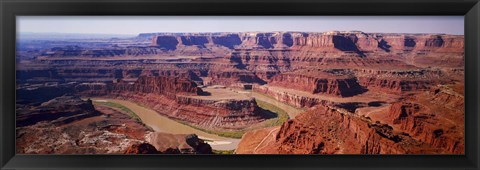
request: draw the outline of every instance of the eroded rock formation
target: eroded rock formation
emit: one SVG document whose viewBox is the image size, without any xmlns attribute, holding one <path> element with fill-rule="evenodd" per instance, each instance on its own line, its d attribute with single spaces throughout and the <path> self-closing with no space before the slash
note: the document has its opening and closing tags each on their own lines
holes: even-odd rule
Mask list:
<svg viewBox="0 0 480 170">
<path fill-rule="evenodd" d="M 158 152 L 154 146 L 150 144 L 146 143 L 143 143 L 139 144 L 134 144 L 127 148 L 127 151 L 126 149 L 125 154 L 158 154 L 161 152 Z"/>
<path fill-rule="evenodd" d="M 144 134 L 149 131 L 142 123 L 135 120 L 126 114 L 122 113 L 110 108 L 98 106 L 93 106 L 90 100 L 84 101 L 77 97 L 69 96 L 60 96 L 37 106 L 33 105 L 28 105 L 33 109 L 17 109 L 18 114 L 17 119 L 17 128 L 16 149 L 17 153 L 32 154 L 120 154 L 125 152 L 129 146 L 140 144 L 144 139 Z"/>
<path fill-rule="evenodd" d="M 26 126 L 36 124 L 36 123 L 45 121 L 56 125 L 60 125 L 75 121 L 77 120 L 99 115 L 100 113 L 96 111 L 93 105 L 91 100 L 84 101 L 79 98 L 75 96 L 60 96 L 43 103 L 39 106 L 34 109 L 18 109 L 19 112 L 16 118 L 17 123 L 16 123 L 18 127 Z"/>
<path fill-rule="evenodd" d="M 169 98 L 173 98 L 174 99 L 177 94 L 186 94 L 197 95 L 202 93 L 202 91 L 195 83 L 188 79 L 168 76 L 144 76 L 137 79 L 134 84 L 128 83 L 124 83 L 120 82 L 112 86 L 112 91 L 123 91 L 140 93 L 153 94 L 165 96 Z"/>
<path fill-rule="evenodd" d="M 426 100 L 421 98 L 423 98 L 425 94 L 421 94 L 418 99 L 412 99 L 408 101 L 414 101 L 419 103 L 409 102 L 401 102 L 395 103 L 390 107 L 389 118 L 389 123 L 407 133 L 414 138 L 437 148 L 444 148 L 445 152 L 454 153 L 462 153 L 464 150 L 464 132 L 463 134 L 464 126 L 465 125 L 454 123 L 463 121 L 464 113 L 463 108 L 460 104 L 463 100 L 463 96 L 452 91 L 447 91 L 447 89 L 441 88 L 432 91 L 434 96 L 425 96 Z M 437 100 L 442 97 L 442 100 Z"/>
<path fill-rule="evenodd" d="M 112 44 L 72 43 L 63 47 L 50 47 L 33 52 L 19 51 L 19 57 L 26 56 L 30 53 L 37 55 L 17 60 L 17 96 L 22 96 L 17 102 L 17 109 L 23 113 L 18 116 L 21 127 L 38 129 L 38 122 L 63 122 L 69 125 L 68 121 L 56 121 L 71 116 L 72 123 L 97 116 L 91 108 L 91 113 L 77 112 L 79 105 L 54 106 L 48 101 L 66 94 L 74 94 L 86 97 L 98 96 L 128 100 L 144 105 L 167 117 L 209 130 L 241 130 L 268 119 L 260 112 L 255 98 L 245 96 L 252 91 L 273 100 L 307 111 L 279 126 L 250 131 L 244 135 L 236 153 L 310 153 L 321 154 L 354 153 L 374 154 L 383 153 L 464 153 L 463 121 L 464 57 L 464 37 L 460 35 L 423 34 L 366 33 L 358 31 L 343 32 L 334 31 L 328 32 L 256 32 L 226 33 L 143 33 L 133 39 L 121 40 L 111 40 Z M 98 151 L 116 153 L 130 146 L 129 153 L 147 153 L 155 151 L 140 141 L 122 143 L 121 148 Z M 161 153 L 178 153 L 184 151 L 176 149 L 177 145 L 159 150 L 160 143 L 150 142 Z M 35 150 L 22 144 L 21 151 L 29 153 L 39 153 L 58 152 L 58 148 L 51 150 Z M 191 151 L 207 147 L 193 139 L 195 147 L 188 145 Z M 219 86 L 225 88 L 223 92 L 213 93 L 206 88 Z M 65 110 L 64 115 L 57 111 L 58 107 Z M 41 119 L 36 117 L 36 113 L 43 116 L 48 115 Z M 59 134 L 63 131 L 53 132 L 48 133 Z"/>
<path fill-rule="evenodd" d="M 434 153 L 439 151 L 432 147 L 425 147 L 419 142 L 404 134 L 393 131 L 393 128 L 388 125 L 370 122 L 370 120 L 364 117 L 351 115 L 352 113 L 330 108 L 319 107 L 314 110 L 303 113 L 292 120 L 290 120 L 278 128 L 258 130 L 245 134 L 236 152 L 240 154 L 247 153 L 258 153 L 305 154 L 389 154 L 412 153 Z M 262 131 L 270 131 L 265 133 Z"/>
<path fill-rule="evenodd" d="M 242 129 L 266 119 L 253 98 L 245 99 L 221 99 L 209 98 L 211 99 L 202 98 L 203 92 L 194 82 L 184 78 L 162 76 L 157 77 L 142 77 L 134 82 L 122 82 L 111 84 L 106 84 L 95 86 L 91 86 L 87 84 L 76 85 L 77 93 L 87 95 L 113 97 L 141 103 L 156 111 L 161 114 L 177 120 L 185 121 L 204 128 L 211 129 Z"/>
<path fill-rule="evenodd" d="M 348 97 L 360 94 L 366 91 L 357 81 L 355 77 L 351 77 L 347 75 L 335 75 L 320 71 L 306 70 L 291 72 L 274 76 L 269 84 L 274 86 L 278 86 L 300 90 L 308 92 L 314 94 L 318 93 L 346 97 Z"/>
<path fill-rule="evenodd" d="M 204 140 L 199 139 L 197 135 L 193 134 L 187 135 L 177 134 L 177 135 L 158 132 L 153 132 L 155 133 L 150 133 L 146 135 L 146 140 L 154 146 L 159 152 L 164 153 L 178 153 L 174 150 L 176 150 L 180 153 L 185 154 L 213 154 L 211 146 L 203 141 Z"/>
</svg>

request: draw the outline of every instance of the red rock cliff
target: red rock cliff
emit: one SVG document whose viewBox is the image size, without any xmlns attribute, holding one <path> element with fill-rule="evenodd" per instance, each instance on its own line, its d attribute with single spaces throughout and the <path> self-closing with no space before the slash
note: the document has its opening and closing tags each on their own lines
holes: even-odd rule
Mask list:
<svg viewBox="0 0 480 170">
<path fill-rule="evenodd" d="M 388 52 L 394 50 L 434 50 L 440 52 L 463 52 L 464 43 L 463 42 L 463 36 L 436 34 L 393 34 L 371 33 L 365 33 L 358 31 L 345 32 L 334 31 L 330 32 L 252 32 L 230 33 L 201 33 L 193 34 L 189 33 L 177 34 L 160 33 L 153 37 L 152 45 L 174 50 L 177 45 L 192 46 L 205 46 L 205 44 L 213 44 L 218 45 L 232 49 L 256 49 L 260 48 L 267 49 L 314 49 L 318 51 L 332 52 L 339 51 L 347 51 L 361 53 L 368 52 L 383 51 Z"/>
<path fill-rule="evenodd" d="M 330 108 L 320 107 L 316 109 L 300 114 L 296 118 L 285 123 L 277 129 L 266 129 L 249 132 L 243 137 L 236 152 L 240 154 L 247 153 L 272 153 L 295 154 L 337 154 L 341 153 L 346 154 L 393 154 L 434 153 L 438 151 L 433 147 L 427 147 L 421 144 L 423 143 L 401 133 L 395 132 L 392 127 L 385 124 L 373 123 L 367 118 L 353 115 L 352 113 Z"/>
<path fill-rule="evenodd" d="M 426 106 L 420 105 L 416 103 L 400 102 L 392 105 L 390 109 L 390 120 L 393 125 L 398 127 L 402 130 L 406 132 L 411 136 L 416 139 L 437 148 L 443 148 L 445 153 L 454 153 L 456 154 L 464 152 L 464 147 L 463 126 L 459 126 L 449 123 L 454 121 L 441 114 L 441 112 L 434 112 Z M 450 119 L 449 121 L 444 120 L 446 119 Z"/>
<path fill-rule="evenodd" d="M 173 99 L 175 98 L 177 94 L 187 94 L 196 95 L 201 93 L 202 91 L 194 82 L 189 80 L 190 79 L 176 77 L 164 76 L 158 76 L 152 77 L 144 76 L 137 79 L 135 83 L 118 83 L 113 86 L 112 90 L 117 91 L 126 91 L 144 93 L 148 93 L 162 95 L 166 96 Z"/>
<path fill-rule="evenodd" d="M 271 81 L 269 85 L 285 87 L 304 91 L 309 92 L 313 94 L 318 93 L 322 94 L 326 94 L 345 97 L 356 95 L 361 93 L 365 91 L 363 87 L 359 85 L 355 77 L 343 76 L 337 76 L 329 74 L 324 72 L 298 72 L 282 74 L 277 75 L 272 77 Z"/>
</svg>

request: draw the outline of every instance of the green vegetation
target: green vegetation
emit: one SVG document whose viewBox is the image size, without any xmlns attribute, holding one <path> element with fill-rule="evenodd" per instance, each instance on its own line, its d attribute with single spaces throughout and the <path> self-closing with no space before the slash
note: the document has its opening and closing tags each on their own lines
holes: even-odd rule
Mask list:
<svg viewBox="0 0 480 170">
<path fill-rule="evenodd" d="M 234 154 L 235 150 L 213 150 L 213 153 L 216 154 Z"/>
<path fill-rule="evenodd" d="M 269 103 L 258 100 L 256 100 L 258 106 L 263 109 L 272 113 L 276 114 L 276 117 L 265 121 L 263 126 L 268 127 L 281 125 L 289 119 L 287 112 Z M 199 127 L 195 126 L 192 125 L 186 122 L 181 121 L 177 121 L 180 123 L 198 130 L 208 133 L 213 134 L 224 137 L 240 139 L 246 131 L 245 130 L 239 131 L 219 131 L 203 129 Z M 221 151 L 224 152 L 226 151 Z"/>
<path fill-rule="evenodd" d="M 233 138 L 240 139 L 246 131 L 218 131 L 203 129 L 199 127 L 194 126 L 186 122 L 184 122 L 179 120 L 171 119 L 182 124 L 190 127 L 207 133 L 229 138 Z M 94 102 L 94 104 L 98 104 L 103 105 L 110 107 L 121 109 L 123 111 L 127 113 L 133 118 L 141 122 L 141 119 L 132 111 L 128 108 L 120 104 L 112 102 Z M 146 106 L 141 104 L 137 104 L 140 106 L 145 108 L 149 108 Z M 152 130 L 153 131 L 151 127 L 145 126 L 148 128 Z"/>
<path fill-rule="evenodd" d="M 269 127 L 273 126 L 277 126 L 282 124 L 288 120 L 289 118 L 287 112 L 269 103 L 261 101 L 262 100 L 256 100 L 258 106 L 263 109 L 267 111 L 269 111 L 277 115 L 276 116 L 276 117 L 272 119 L 265 121 L 265 126 Z"/>
<path fill-rule="evenodd" d="M 204 129 L 190 124 L 186 122 L 174 119 L 171 119 L 177 122 L 195 129 L 198 130 L 202 131 L 207 133 L 216 135 L 229 138 L 241 139 L 241 138 L 246 131 L 217 131 Z M 149 107 L 141 104 L 137 104 L 140 106 L 146 108 L 148 108 Z"/>
<path fill-rule="evenodd" d="M 142 125 L 151 131 L 155 131 L 151 127 L 143 123 L 140 117 L 133 112 L 133 111 L 126 107 L 118 103 L 112 102 L 96 102 L 95 100 L 94 105 L 101 105 L 106 106 L 111 108 L 115 108 L 119 109 L 123 112 L 127 113 L 127 114 L 138 122 L 142 124 L 144 124 Z"/>
<path fill-rule="evenodd" d="M 224 137 L 230 138 L 241 139 L 241 138 L 246 131 L 219 131 L 203 129 L 199 127 L 194 126 L 186 122 L 180 121 L 176 121 L 178 122 L 185 125 L 198 130 L 211 134 L 213 134 Z"/>
<path fill-rule="evenodd" d="M 133 112 L 133 111 L 126 107 L 118 103 L 110 102 L 94 102 L 94 104 L 107 106 L 108 107 L 120 109 L 122 111 L 126 113 L 131 117 L 140 122 L 141 122 L 141 121 L 140 117 Z"/>
<path fill-rule="evenodd" d="M 262 123 L 265 128 L 266 127 L 277 126 L 282 124 L 289 119 L 287 112 L 269 103 L 258 100 L 256 100 L 258 106 L 264 110 L 277 115 L 275 118 L 269 119 Z M 195 126 L 183 121 L 174 120 L 182 124 L 190 127 L 207 133 L 216 135 L 229 138 L 241 139 L 244 134 L 247 130 L 233 131 L 220 131 L 204 129 L 199 127 Z M 125 106 L 121 104 L 113 102 L 107 101 L 109 102 L 94 102 L 95 105 L 101 105 L 109 107 L 118 109 L 126 113 L 137 121 L 142 123 L 141 118 L 131 110 Z M 223 153 L 234 152 L 232 151 L 218 151 Z M 148 128 L 153 131 L 152 128 L 144 124 Z M 140 106 L 145 107 L 144 105 L 139 104 Z"/>
<path fill-rule="evenodd" d="M 268 95 L 263 94 L 263 93 L 253 91 L 250 93 L 264 97 L 280 102 L 281 101 L 279 101 L 273 97 Z M 282 102 L 282 103 L 295 109 L 297 109 L 301 110 L 306 111 L 304 108 L 300 108 L 290 104 L 286 102 Z"/>
</svg>

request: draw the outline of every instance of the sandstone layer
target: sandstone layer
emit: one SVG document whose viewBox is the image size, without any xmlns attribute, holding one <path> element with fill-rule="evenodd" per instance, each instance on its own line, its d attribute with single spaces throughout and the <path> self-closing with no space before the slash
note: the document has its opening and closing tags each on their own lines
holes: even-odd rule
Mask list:
<svg viewBox="0 0 480 170">
<path fill-rule="evenodd" d="M 210 99 L 196 98 L 194 96 L 210 95 L 203 93 L 202 89 L 196 86 L 194 82 L 184 78 L 164 76 L 156 77 L 142 77 L 134 82 L 120 82 L 112 84 L 105 84 L 101 85 L 95 84 L 82 84 L 75 86 L 78 94 L 83 94 L 93 96 L 105 96 L 127 100 L 142 104 L 156 111 L 161 114 L 177 120 L 184 121 L 203 128 L 220 130 L 231 129 L 243 129 L 253 124 L 258 123 L 266 119 L 253 98 L 243 99 L 216 99 L 212 96 Z"/>
<path fill-rule="evenodd" d="M 262 154 L 363 154 L 388 154 L 439 153 L 448 153 L 448 150 L 433 146 L 426 145 L 405 134 L 394 131 L 392 127 L 386 124 L 374 123 L 364 117 L 351 115 L 351 113 L 331 108 L 319 107 L 315 109 L 301 114 L 294 119 L 287 122 L 278 128 L 270 129 L 263 129 L 246 133 L 236 152 L 239 154 L 251 153 Z"/>
<path fill-rule="evenodd" d="M 189 125 L 209 130 L 253 130 L 245 133 L 236 153 L 352 154 L 421 154 L 425 153 L 464 154 L 464 35 L 430 34 L 367 33 L 359 31 L 332 31 L 328 32 L 258 32 L 204 33 L 141 33 L 135 38 L 94 42 L 77 42 L 65 41 L 58 47 L 49 43 L 39 45 L 34 43 L 20 44 L 17 63 L 17 96 L 18 124 L 24 128 L 38 128 L 40 122 L 49 122 L 55 124 L 68 124 L 99 116 L 96 111 L 85 104 L 57 106 L 53 99 L 68 94 L 90 97 L 98 96 L 128 100 L 152 109 L 160 114 Z M 278 101 L 296 110 L 305 111 L 294 118 L 290 117 L 280 126 L 264 127 L 257 124 L 273 117 L 264 114 L 254 95 L 261 95 L 274 106 Z M 165 141 L 164 136 L 177 142 L 171 147 L 161 148 L 162 143 L 139 141 L 121 145 L 122 149 L 134 154 L 153 153 L 183 153 L 182 149 L 176 149 L 175 145 L 184 142 L 182 137 L 164 134 L 160 141 Z M 30 152 L 61 152 L 57 149 L 52 151 L 26 149 Z M 198 152 L 190 144 L 190 152 Z M 31 51 L 29 46 L 41 46 Z M 202 142 L 193 142 L 200 146 Z M 57 112 L 59 108 L 65 112 Z"/>
<path fill-rule="evenodd" d="M 125 114 L 109 108 L 103 107 L 93 106 L 91 100 L 83 101 L 77 97 L 67 96 L 62 96 L 43 103 L 38 106 L 32 106 L 34 111 L 24 110 L 19 110 L 19 116 L 17 120 L 17 128 L 16 149 L 17 153 L 32 154 L 119 154 L 124 152 L 129 145 L 140 143 L 144 140 L 144 136 L 145 132 L 149 131 L 144 125 Z"/>
</svg>

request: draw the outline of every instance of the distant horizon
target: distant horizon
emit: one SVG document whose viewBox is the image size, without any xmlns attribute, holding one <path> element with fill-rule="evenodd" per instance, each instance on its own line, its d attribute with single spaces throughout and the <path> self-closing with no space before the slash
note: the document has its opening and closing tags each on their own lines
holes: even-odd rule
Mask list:
<svg viewBox="0 0 480 170">
<path fill-rule="evenodd" d="M 462 35 L 463 37 L 463 34 L 458 34 L 438 33 L 427 33 L 423 32 L 413 33 L 393 32 L 367 32 L 359 30 L 343 31 L 345 30 L 333 30 L 331 31 L 251 31 L 231 32 L 145 32 L 129 34 L 113 33 L 81 33 L 61 32 L 19 32 L 17 33 L 24 34 L 65 34 L 92 35 L 106 35 L 133 36 L 138 36 L 141 34 L 155 34 L 160 33 L 158 34 L 166 33 L 171 34 L 192 33 L 232 33 L 253 32 L 265 33 L 269 32 L 296 32 L 317 33 L 321 33 L 338 31 L 339 32 L 351 32 L 358 31 L 369 34 L 377 34 L 375 33 L 384 34 L 435 34 L 456 35 Z"/>
<path fill-rule="evenodd" d="M 361 31 L 367 33 L 388 33 L 411 34 L 439 34 L 464 35 L 464 16 L 267 16 L 242 16 L 240 17 L 228 16 L 130 16 L 17 16 L 17 33 L 36 33 L 79 34 L 127 35 L 135 36 L 144 33 L 193 33 L 236 32 L 316 32 L 345 31 Z"/>
</svg>

